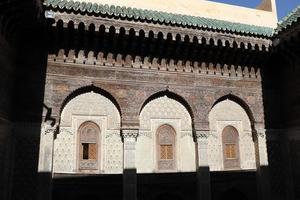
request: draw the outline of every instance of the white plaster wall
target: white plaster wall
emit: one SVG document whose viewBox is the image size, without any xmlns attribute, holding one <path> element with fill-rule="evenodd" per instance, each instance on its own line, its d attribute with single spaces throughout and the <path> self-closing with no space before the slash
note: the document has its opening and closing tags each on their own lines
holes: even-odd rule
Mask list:
<svg viewBox="0 0 300 200">
<path fill-rule="evenodd" d="M 116 107 L 108 98 L 96 93 L 90 92 L 77 96 L 68 103 L 63 110 L 61 116 L 61 121 L 59 133 L 54 143 L 54 172 L 59 173 L 77 173 L 78 137 L 77 131 L 80 125 L 86 121 L 91 121 L 97 124 L 101 130 L 99 141 L 100 146 L 98 154 L 99 156 L 99 170 L 95 173 L 122 173 L 123 146 L 120 135 L 120 115 Z"/>
<path fill-rule="evenodd" d="M 194 171 L 196 170 L 195 149 L 195 144 L 193 141 L 192 132 L 191 119 L 190 115 L 184 106 L 180 103 L 174 100 L 164 96 L 151 101 L 144 107 L 140 115 L 140 127 L 139 136 L 137 140 L 136 151 L 136 164 L 138 173 L 149 173 L 158 172 L 157 168 L 156 157 L 156 132 L 159 127 L 164 124 L 169 124 L 175 129 L 176 133 L 176 161 L 177 172 L 183 172 Z"/>
<path fill-rule="evenodd" d="M 211 171 L 220 171 L 224 170 L 223 159 L 222 136 L 222 132 L 225 127 L 229 125 L 233 126 L 238 130 L 239 136 L 239 147 L 240 153 L 241 169 L 256 169 L 255 152 L 255 146 L 252 138 L 251 127 L 250 121 L 248 116 L 244 109 L 238 104 L 230 100 L 226 100 L 221 102 L 214 106 L 209 115 L 210 131 L 208 146 L 208 160 Z"/>
</svg>

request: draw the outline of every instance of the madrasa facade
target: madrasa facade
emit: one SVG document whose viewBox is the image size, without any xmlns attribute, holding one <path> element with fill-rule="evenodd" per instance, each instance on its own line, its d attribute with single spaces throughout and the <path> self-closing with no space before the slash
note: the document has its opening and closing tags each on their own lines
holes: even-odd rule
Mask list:
<svg viewBox="0 0 300 200">
<path fill-rule="evenodd" d="M 300 6 L 278 23 L 275 0 L 263 0 L 255 9 L 203 0 L 176 0 L 172 1 L 154 0 L 5 0 L 0 6 L 0 200 L 59 200 L 63 199 L 150 200 L 256 200 L 300 200 Z"/>
</svg>

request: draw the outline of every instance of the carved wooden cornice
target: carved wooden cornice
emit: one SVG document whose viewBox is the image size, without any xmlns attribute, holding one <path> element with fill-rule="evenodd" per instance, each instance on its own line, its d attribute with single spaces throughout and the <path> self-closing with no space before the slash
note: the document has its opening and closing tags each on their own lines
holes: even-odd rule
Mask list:
<svg viewBox="0 0 300 200">
<path fill-rule="evenodd" d="M 93 16 L 61 12 L 46 11 L 51 17 L 52 26 L 57 26 L 61 21 L 64 28 L 68 28 L 70 23 L 74 25 L 74 29 L 78 29 L 79 24 L 83 24 L 85 30 L 89 30 L 92 25 L 94 27 L 95 31 L 99 31 L 100 27 L 104 25 L 105 32 L 108 33 L 113 26 L 116 34 L 120 33 L 120 29 L 124 29 L 126 35 L 130 35 L 129 34 L 131 30 L 135 36 L 139 36 L 142 31 L 145 37 L 149 37 L 149 34 L 153 34 L 154 38 L 158 38 L 159 34 L 161 34 L 162 38 L 166 40 L 169 36 L 174 42 L 179 37 L 181 41 L 188 39 L 190 43 L 196 40 L 199 44 L 204 44 L 216 46 L 221 47 L 229 46 L 231 48 L 246 49 L 262 51 L 268 51 L 272 44 L 272 42 L 270 38 L 255 36 L 242 35 L 217 31 L 206 30 L 190 29 L 174 26 L 165 26 L 158 23 L 156 24 L 151 24 L 140 22 L 132 21 L 128 21 L 111 18 L 101 18 Z"/>
<path fill-rule="evenodd" d="M 63 49 L 60 49 L 58 55 L 53 54 L 48 56 L 48 63 L 68 65 L 77 65 L 75 64 L 90 66 L 96 66 L 100 67 L 103 66 L 107 67 L 118 68 L 142 70 L 146 70 L 148 71 L 155 70 L 163 72 L 174 72 L 190 74 L 210 76 L 224 77 L 233 78 L 240 78 L 259 81 L 261 80 L 260 68 L 249 66 L 229 65 L 217 63 L 213 63 L 192 61 L 172 60 L 162 59 L 145 57 L 143 58 L 138 56 L 134 57 L 130 55 L 123 55 L 119 54 L 115 55 L 111 53 L 104 54 L 103 52 L 99 52 L 98 55 L 94 55 L 94 52 L 89 52 L 86 58 L 84 51 L 79 51 L 78 56 L 76 56 L 74 50 L 70 50 L 67 56 Z"/>
</svg>

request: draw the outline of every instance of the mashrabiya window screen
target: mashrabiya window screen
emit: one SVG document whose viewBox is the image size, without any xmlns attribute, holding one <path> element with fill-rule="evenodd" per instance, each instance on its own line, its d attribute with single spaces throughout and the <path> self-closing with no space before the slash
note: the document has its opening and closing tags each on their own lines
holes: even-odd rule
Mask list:
<svg viewBox="0 0 300 200">
<path fill-rule="evenodd" d="M 163 125 L 158 128 L 157 133 L 157 148 L 158 154 L 157 152 L 158 162 L 158 169 L 161 170 L 165 171 L 170 170 L 174 170 L 175 168 L 175 136 L 176 134 L 174 128 L 169 125 Z"/>
<path fill-rule="evenodd" d="M 240 164 L 239 147 L 239 135 L 237 130 L 232 126 L 227 126 L 223 129 L 222 136 L 223 153 L 224 163 L 224 169 L 236 169 L 240 168 Z"/>
</svg>

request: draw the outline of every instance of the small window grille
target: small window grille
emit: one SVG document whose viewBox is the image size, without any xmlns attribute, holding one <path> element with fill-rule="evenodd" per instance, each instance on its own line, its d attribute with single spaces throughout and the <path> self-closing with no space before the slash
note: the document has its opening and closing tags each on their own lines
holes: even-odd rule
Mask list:
<svg viewBox="0 0 300 200">
<path fill-rule="evenodd" d="M 161 155 L 160 159 L 163 160 L 172 160 L 173 158 L 173 145 L 160 145 Z"/>
</svg>

